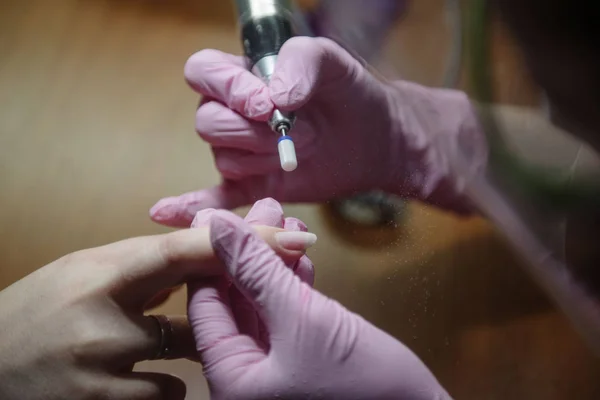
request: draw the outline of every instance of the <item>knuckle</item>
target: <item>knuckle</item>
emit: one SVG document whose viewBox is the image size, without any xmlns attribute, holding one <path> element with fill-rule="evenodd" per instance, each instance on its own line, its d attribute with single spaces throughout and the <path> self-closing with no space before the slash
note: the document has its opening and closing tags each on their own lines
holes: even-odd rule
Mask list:
<svg viewBox="0 0 600 400">
<path fill-rule="evenodd" d="M 195 228 L 198 227 L 206 226 L 209 224 L 211 216 L 213 215 L 216 210 L 213 208 L 207 208 L 196 212 L 195 216 L 190 226 Z"/>
<path fill-rule="evenodd" d="M 292 38 L 286 42 L 284 46 L 288 48 L 295 48 L 310 49 L 314 48 L 316 44 L 320 43 L 319 41 L 320 37 L 314 38 L 303 36 L 298 36 Z"/>
<path fill-rule="evenodd" d="M 318 37 L 314 39 L 316 40 L 315 41 L 318 46 L 312 46 L 319 50 L 320 54 L 324 55 L 324 53 L 328 50 L 336 49 L 340 47 L 335 41 L 326 37 Z"/>
<path fill-rule="evenodd" d="M 161 236 L 157 242 L 156 247 L 157 256 L 161 263 L 165 264 L 177 261 L 177 240 L 178 236 L 176 231 L 174 234 L 169 234 Z"/>
<path fill-rule="evenodd" d="M 93 324 L 85 322 L 74 322 L 71 328 L 71 345 L 69 348 L 69 353 L 71 358 L 75 365 L 85 366 L 95 361 L 98 356 L 106 351 L 107 345 L 106 338 L 99 332 L 103 332 Z"/>
<path fill-rule="evenodd" d="M 248 117 L 257 117 L 273 110 L 268 88 L 261 81 L 260 85 L 252 89 L 247 93 L 239 93 L 236 100 L 240 104 L 244 114 Z"/>
<path fill-rule="evenodd" d="M 271 197 L 267 197 L 255 202 L 255 206 L 259 206 L 272 209 L 277 212 L 283 214 L 283 210 L 280 203 L 273 198 Z"/>
<path fill-rule="evenodd" d="M 195 53 L 190 57 L 189 61 L 193 63 L 200 63 L 213 62 L 222 58 L 222 52 L 218 50 L 209 48 L 207 49 L 203 49 Z"/>
<path fill-rule="evenodd" d="M 319 37 L 321 38 L 316 38 L 318 46 L 314 46 L 314 57 L 319 60 L 326 61 L 333 61 L 341 59 L 345 60 L 349 63 L 355 62 L 356 60 L 346 49 L 339 44 L 333 40 L 323 37 Z"/>
</svg>

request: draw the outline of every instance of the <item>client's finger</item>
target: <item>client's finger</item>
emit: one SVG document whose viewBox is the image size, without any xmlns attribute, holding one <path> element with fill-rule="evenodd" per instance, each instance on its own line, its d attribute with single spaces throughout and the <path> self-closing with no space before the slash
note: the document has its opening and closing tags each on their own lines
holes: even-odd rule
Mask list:
<svg viewBox="0 0 600 400">
<path fill-rule="evenodd" d="M 209 276 L 219 275 L 223 273 L 220 263 L 214 263 L 215 257 L 210 240 L 209 227 L 204 227 L 178 231 L 164 235 L 133 238 L 89 251 L 101 251 L 103 260 L 112 261 L 112 279 L 113 294 L 120 304 L 136 307 L 142 307 L 154 296 L 162 290 L 176 286 L 187 281 Z M 304 250 L 314 244 L 316 236 L 309 233 L 299 232 L 287 232 L 278 228 L 259 226 L 252 227 L 262 239 L 287 263 L 293 263 L 302 257 Z"/>
</svg>

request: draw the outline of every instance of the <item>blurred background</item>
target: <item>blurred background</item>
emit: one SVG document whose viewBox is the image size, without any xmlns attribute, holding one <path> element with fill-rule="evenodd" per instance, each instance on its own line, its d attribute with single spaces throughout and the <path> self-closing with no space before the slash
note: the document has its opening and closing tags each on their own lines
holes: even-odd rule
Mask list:
<svg viewBox="0 0 600 400">
<path fill-rule="evenodd" d="M 241 51 L 232 7 L 229 1 L 189 0 L 0 0 L 0 289 L 7 286 L 45 264 L 69 252 L 130 237 L 167 231 L 149 221 L 148 210 L 159 198 L 219 183 L 210 150 L 194 133 L 194 113 L 199 100 L 183 81 L 182 67 L 189 56 L 202 48 L 215 48 L 237 54 Z M 600 399 L 599 364 L 565 320 L 527 276 L 510 249 L 486 222 L 476 218 L 464 220 L 420 204 L 409 203 L 395 225 L 378 228 L 353 225 L 334 215 L 327 206 L 286 206 L 286 213 L 303 219 L 321 239 L 310 255 L 317 268 L 316 287 L 406 343 L 424 360 L 456 399 Z M 452 29 L 445 1 L 438 0 L 408 1 L 406 11 L 397 21 L 384 46 L 385 60 L 401 77 L 434 86 L 442 85 L 446 56 L 451 49 Z M 524 70 L 521 56 L 500 21 L 494 21 L 492 49 L 497 102 L 514 111 L 541 109 L 543 101 Z M 139 369 L 173 372 L 187 380 L 189 399 L 208 399 L 200 365 L 185 361 L 143 363 Z M 178 292 L 158 313 L 185 314 L 185 292 Z M 543 121 L 521 117 L 512 131 Z M 464 68 L 460 70 L 458 85 L 469 92 Z M 317 0 L 299 2 L 306 10 L 316 6 Z"/>
</svg>

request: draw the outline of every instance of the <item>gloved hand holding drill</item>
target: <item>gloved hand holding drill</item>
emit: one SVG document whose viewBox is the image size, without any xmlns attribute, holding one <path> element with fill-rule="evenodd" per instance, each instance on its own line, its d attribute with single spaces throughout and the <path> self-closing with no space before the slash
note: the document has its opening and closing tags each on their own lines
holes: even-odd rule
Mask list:
<svg viewBox="0 0 600 400">
<path fill-rule="evenodd" d="M 341 47 L 328 39 L 297 37 L 286 42 L 279 54 L 277 68 L 268 85 L 247 71 L 242 58 L 214 50 L 204 50 L 192 56 L 185 67 L 185 75 L 192 88 L 204 97 L 196 116 L 196 130 L 213 148 L 216 165 L 224 180 L 219 186 L 161 200 L 151 209 L 151 217 L 157 222 L 171 226 L 189 226 L 197 211 L 207 208 L 235 208 L 269 196 L 284 202 L 319 202 L 376 189 L 423 200 L 459 212 L 470 212 L 458 183 L 451 176 L 445 143 L 457 143 L 467 147 L 471 158 L 468 163 L 475 172 L 486 164 L 487 148 L 468 97 L 462 92 L 427 88 L 406 82 L 382 83 Z M 297 121 L 293 130 L 300 167 L 291 174 L 281 171 L 272 133 L 266 123 L 275 108 L 296 112 Z"/>
</svg>

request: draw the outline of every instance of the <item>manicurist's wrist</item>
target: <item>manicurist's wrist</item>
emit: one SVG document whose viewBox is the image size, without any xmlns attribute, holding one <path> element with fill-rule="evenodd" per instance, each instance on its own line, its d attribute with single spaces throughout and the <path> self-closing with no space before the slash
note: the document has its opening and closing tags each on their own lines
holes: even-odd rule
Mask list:
<svg viewBox="0 0 600 400">
<path fill-rule="evenodd" d="M 398 81 L 387 85 L 390 134 L 390 173 L 386 180 L 384 190 L 406 197 L 416 199 L 461 214 L 471 214 L 476 212 L 467 195 L 467 188 L 471 181 L 483 173 L 487 164 L 488 154 L 487 140 L 478 120 L 475 109 L 465 92 L 455 90 L 430 88 L 406 81 Z"/>
</svg>

